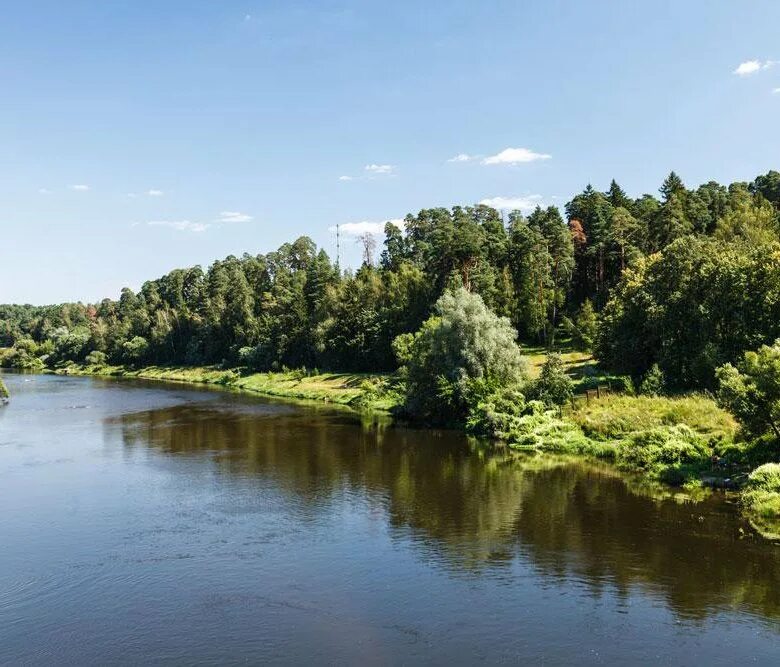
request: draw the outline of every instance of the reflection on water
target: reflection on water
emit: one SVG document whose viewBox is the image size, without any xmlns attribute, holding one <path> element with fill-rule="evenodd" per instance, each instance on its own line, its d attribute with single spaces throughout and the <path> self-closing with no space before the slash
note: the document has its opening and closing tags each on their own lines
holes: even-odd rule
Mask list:
<svg viewBox="0 0 780 667">
<path fill-rule="evenodd" d="M 641 584 L 663 595 L 668 605 L 680 615 L 700 618 L 719 608 L 750 608 L 763 615 L 777 616 L 780 611 L 780 551 L 744 532 L 733 506 L 719 493 L 694 503 L 654 494 L 604 466 L 549 457 L 519 459 L 507 453 L 491 453 L 459 434 L 386 427 L 369 422 L 359 428 L 354 417 L 294 412 L 265 414 L 199 405 L 179 405 L 118 416 L 125 447 L 152 447 L 168 454 L 206 454 L 221 473 L 272 483 L 311 511 L 327 513 L 343 500 L 345 490 L 364 495 L 384 508 L 392 526 L 425 543 L 427 551 L 453 569 L 468 571 L 511 562 L 519 554 L 530 560 L 540 575 L 560 579 L 574 574 L 598 594 L 607 584 L 626 597 L 632 585 Z"/>
<path fill-rule="evenodd" d="M 459 433 L 409 429 L 322 406 L 291 406 L 236 394 L 152 383 L 9 374 L 12 402 L 0 415 L 0 664 L 257 664 L 261 663 L 446 664 L 513 662 L 560 664 L 715 664 L 750 657 L 758 664 L 780 664 L 780 548 L 749 533 L 729 498 L 715 493 L 696 502 L 675 497 L 600 465 L 544 457 L 524 459 L 473 443 Z"/>
</svg>

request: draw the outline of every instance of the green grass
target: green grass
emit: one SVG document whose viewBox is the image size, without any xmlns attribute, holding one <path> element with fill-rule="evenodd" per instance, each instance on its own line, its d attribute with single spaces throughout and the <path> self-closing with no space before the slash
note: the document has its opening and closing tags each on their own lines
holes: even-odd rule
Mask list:
<svg viewBox="0 0 780 667">
<path fill-rule="evenodd" d="M 710 397 L 694 394 L 677 397 L 609 395 L 589 402 L 578 401 L 575 409 L 568 410 L 567 414 L 589 437 L 600 440 L 620 439 L 632 433 L 679 425 L 685 425 L 704 438 L 712 446 L 732 442 L 738 426 L 732 416 L 717 406 Z"/>
<path fill-rule="evenodd" d="M 743 512 L 751 524 L 756 530 L 769 539 L 780 540 L 780 463 L 767 463 L 757 468 L 751 473 L 745 486 L 741 498 L 741 504 Z"/>
<path fill-rule="evenodd" d="M 396 405 L 398 398 L 394 390 L 391 376 L 374 374 L 346 373 L 327 373 L 308 375 L 295 371 L 280 373 L 252 373 L 244 374 L 238 369 L 227 370 L 216 367 L 180 367 L 152 366 L 135 369 L 119 366 L 89 366 L 85 367 L 69 366 L 59 372 L 70 374 L 126 377 L 224 386 L 266 396 L 325 402 L 362 409 L 387 411 Z"/>
<path fill-rule="evenodd" d="M 2 378 L 0 376 L 0 399 L 5 399 L 9 398 L 9 393 L 7 388 Z"/>
</svg>

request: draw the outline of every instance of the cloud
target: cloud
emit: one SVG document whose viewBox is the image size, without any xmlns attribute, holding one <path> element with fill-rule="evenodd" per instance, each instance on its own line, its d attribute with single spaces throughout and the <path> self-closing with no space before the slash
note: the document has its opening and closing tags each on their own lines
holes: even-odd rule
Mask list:
<svg viewBox="0 0 780 667">
<path fill-rule="evenodd" d="M 149 196 L 158 197 L 163 196 L 164 192 L 162 190 L 156 189 L 150 189 L 145 193 Z"/>
<path fill-rule="evenodd" d="M 541 195 L 535 194 L 525 196 L 512 196 L 508 197 L 498 196 L 490 198 L 486 198 L 479 201 L 479 204 L 489 206 L 496 209 L 505 211 L 518 210 L 525 212 L 531 211 L 541 204 L 543 199 Z"/>
<path fill-rule="evenodd" d="M 341 175 L 343 176 L 339 176 L 338 180 L 341 181 L 350 181 L 354 180 L 354 177 L 347 175 Z"/>
<path fill-rule="evenodd" d="M 395 166 L 386 164 L 369 164 L 364 167 L 365 171 L 371 174 L 378 175 L 383 175 L 392 174 L 395 170 Z"/>
<path fill-rule="evenodd" d="M 387 221 L 402 229 L 404 223 L 403 219 L 391 219 L 384 222 L 364 221 L 350 223 L 338 224 L 339 232 L 347 236 L 360 236 L 367 233 L 377 235 L 384 233 L 384 228 Z M 335 225 L 328 228 L 330 232 L 335 233 L 337 228 Z"/>
<path fill-rule="evenodd" d="M 483 165 L 507 164 L 512 165 L 522 163 L 528 163 L 533 161 L 550 159 L 552 156 L 548 154 L 538 153 L 526 148 L 507 148 L 495 155 L 487 157 L 482 160 Z"/>
<path fill-rule="evenodd" d="M 222 211 L 219 216 L 217 222 L 222 223 L 234 223 L 249 222 L 253 220 L 253 216 L 237 211 Z"/>
<path fill-rule="evenodd" d="M 478 159 L 478 156 L 472 156 L 465 153 L 461 153 L 447 160 L 448 163 L 454 163 L 467 162 L 472 161 Z"/>
<path fill-rule="evenodd" d="M 776 88 L 775 87 L 772 91 L 773 94 L 780 94 L 780 87 Z"/>
<path fill-rule="evenodd" d="M 74 191 L 86 191 L 90 190 L 90 186 L 83 184 L 75 184 L 77 185 L 72 185 L 71 184 L 70 189 Z"/>
<path fill-rule="evenodd" d="M 177 231 L 199 233 L 204 231 L 211 226 L 207 224 L 194 222 L 187 220 L 156 220 L 145 223 L 149 226 L 167 227 Z"/>
<path fill-rule="evenodd" d="M 767 69 L 777 64 L 777 61 L 770 60 L 762 61 L 754 59 L 740 63 L 738 67 L 732 72 L 739 76 L 749 76 L 761 70 Z"/>
</svg>

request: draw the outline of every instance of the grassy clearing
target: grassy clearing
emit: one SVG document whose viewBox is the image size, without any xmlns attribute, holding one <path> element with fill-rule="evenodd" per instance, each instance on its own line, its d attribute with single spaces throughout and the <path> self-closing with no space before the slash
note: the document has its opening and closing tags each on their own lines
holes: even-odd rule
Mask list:
<svg viewBox="0 0 780 667">
<path fill-rule="evenodd" d="M 391 409 L 398 400 L 394 391 L 393 382 L 391 376 L 351 373 L 326 373 L 314 375 L 305 375 L 298 371 L 279 373 L 243 373 L 238 369 L 227 370 L 216 367 L 175 367 L 153 366 L 135 369 L 118 366 L 97 366 L 77 367 L 71 366 L 59 372 L 70 374 L 126 377 L 203 384 L 219 385 L 267 396 L 326 402 L 356 408 L 383 411 Z"/>
<path fill-rule="evenodd" d="M 598 373 L 598 366 L 592 355 L 587 352 L 575 350 L 567 344 L 563 344 L 560 348 L 555 349 L 560 355 L 566 371 L 573 379 L 578 380 Z M 528 361 L 530 374 L 533 379 L 538 376 L 549 352 L 544 346 L 530 346 L 522 345 L 523 353 Z"/>
<path fill-rule="evenodd" d="M 732 441 L 738 426 L 731 415 L 718 407 L 711 398 L 703 395 L 692 395 L 677 397 L 610 395 L 587 403 L 579 401 L 576 408 L 567 411 L 567 415 L 578 425 L 587 436 L 599 440 L 611 440 L 623 438 L 629 434 L 658 428 L 685 425 L 700 435 L 713 446 Z"/>
</svg>

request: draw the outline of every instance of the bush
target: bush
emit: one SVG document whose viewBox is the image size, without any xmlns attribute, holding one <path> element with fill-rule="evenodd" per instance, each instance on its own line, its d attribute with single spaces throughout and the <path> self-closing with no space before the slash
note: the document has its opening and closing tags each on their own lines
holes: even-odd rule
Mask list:
<svg viewBox="0 0 780 667">
<path fill-rule="evenodd" d="M 559 354 L 550 353 L 543 364 L 540 374 L 530 385 L 529 397 L 540 401 L 549 407 L 565 404 L 572 397 L 574 384 L 565 372 L 563 362 Z"/>
<path fill-rule="evenodd" d="M 780 442 L 780 339 L 771 346 L 764 345 L 757 352 L 747 351 L 739 368 L 727 363 L 716 371 L 719 384 L 718 400 L 720 405 L 731 412 L 739 421 L 747 435 L 757 437 L 770 433 Z"/>
<path fill-rule="evenodd" d="M 644 395 L 651 396 L 657 396 L 663 393 L 664 385 L 664 377 L 663 373 L 657 364 L 654 364 L 645 375 L 640 385 L 639 392 Z"/>
<path fill-rule="evenodd" d="M 148 341 L 144 338 L 139 336 L 136 336 L 129 341 L 125 341 L 122 346 L 122 357 L 125 362 L 132 365 L 141 363 L 146 359 L 149 349 Z"/>
<path fill-rule="evenodd" d="M 743 510 L 754 527 L 766 536 L 775 539 L 780 538 L 780 463 L 767 463 L 755 469 L 749 476 L 744 489 L 741 500 Z"/>
<path fill-rule="evenodd" d="M 616 460 L 621 467 L 633 470 L 657 471 L 661 468 L 696 465 L 700 466 L 708 463 L 711 453 L 704 438 L 685 425 L 679 424 L 674 426 L 662 427 L 631 433 L 618 445 Z"/>
<path fill-rule="evenodd" d="M 85 361 L 88 365 L 101 366 L 106 365 L 107 361 L 107 356 L 103 351 L 94 350 L 89 353 L 85 359 Z"/>
<path fill-rule="evenodd" d="M 486 307 L 480 296 L 461 288 L 445 292 L 435 305 L 434 313 L 413 336 L 403 335 L 395 339 L 394 350 L 404 365 L 403 372 L 407 386 L 405 409 L 414 417 L 437 423 L 464 423 L 477 393 L 486 394 L 518 383 L 526 377 L 526 364 L 516 343 L 516 332 L 508 320 L 497 316 Z"/>
</svg>

